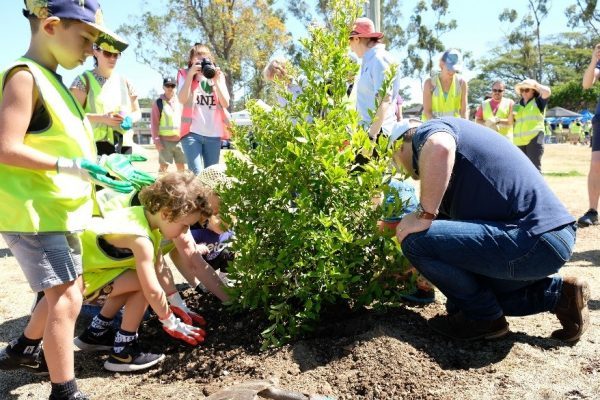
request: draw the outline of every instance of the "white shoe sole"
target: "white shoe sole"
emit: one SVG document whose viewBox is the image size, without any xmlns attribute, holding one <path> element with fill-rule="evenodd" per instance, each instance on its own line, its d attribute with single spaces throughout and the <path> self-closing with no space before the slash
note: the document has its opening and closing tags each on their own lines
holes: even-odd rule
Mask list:
<svg viewBox="0 0 600 400">
<path fill-rule="evenodd" d="M 73 342 L 76 347 L 83 351 L 88 352 L 93 352 L 110 351 L 112 350 L 113 346 L 102 345 L 98 345 L 86 343 L 80 340 L 79 337 L 75 337 Z"/>
<path fill-rule="evenodd" d="M 111 363 L 109 358 L 104 364 L 104 369 L 114 372 L 131 372 L 138 371 L 150 368 L 165 359 L 165 354 L 161 354 L 159 358 L 145 364 L 129 364 Z"/>
</svg>

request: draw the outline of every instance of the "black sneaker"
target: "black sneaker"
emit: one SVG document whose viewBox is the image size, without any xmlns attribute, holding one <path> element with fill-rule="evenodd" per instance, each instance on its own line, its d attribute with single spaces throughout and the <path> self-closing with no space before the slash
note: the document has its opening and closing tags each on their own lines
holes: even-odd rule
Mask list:
<svg viewBox="0 0 600 400">
<path fill-rule="evenodd" d="M 48 375 L 48 371 L 47 367 L 41 346 L 32 349 L 26 348 L 26 352 L 14 352 L 13 347 L 16 341 L 12 341 L 8 346 L 0 350 L 0 370 L 7 370 L 24 369 L 34 374 L 42 376 L 43 375 Z"/>
<path fill-rule="evenodd" d="M 74 343 L 80 350 L 88 352 L 111 351 L 113 347 L 115 336 L 115 331 L 111 328 L 107 329 L 103 334 L 98 336 L 93 334 L 88 327 L 83 333 L 78 336 L 74 338 Z"/>
<path fill-rule="evenodd" d="M 162 354 L 143 353 L 138 347 L 137 340 L 125 346 L 125 347 L 120 353 L 116 353 L 113 351 L 108 359 L 104 364 L 104 368 L 110 371 L 117 372 L 129 372 L 138 371 L 150 368 L 164 359 L 166 355 Z"/>
<path fill-rule="evenodd" d="M 426 290 L 418 288 L 414 292 L 400 296 L 404 301 L 421 305 L 426 305 L 431 303 L 435 301 L 435 290 L 433 289 Z"/>
<path fill-rule="evenodd" d="M 579 227 L 588 227 L 592 225 L 597 225 L 598 223 L 598 211 L 594 209 L 590 208 L 582 217 L 579 218 L 577 222 Z"/>
<path fill-rule="evenodd" d="M 49 400 L 91 400 L 91 398 L 79 391 L 78 391 L 72 395 L 69 396 L 64 398 L 60 398 L 52 395 L 50 395 Z"/>
</svg>

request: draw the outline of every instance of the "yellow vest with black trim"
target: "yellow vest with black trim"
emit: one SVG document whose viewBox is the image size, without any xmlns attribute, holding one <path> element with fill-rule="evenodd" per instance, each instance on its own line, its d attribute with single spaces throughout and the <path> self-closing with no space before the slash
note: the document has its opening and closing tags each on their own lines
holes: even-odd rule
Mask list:
<svg viewBox="0 0 600 400">
<path fill-rule="evenodd" d="M 59 174 L 54 170 L 38 170 L 16 167 L 0 164 L 0 174 L 2 181 L 0 185 L 0 202 L 3 211 L 0 215 L 0 232 L 11 233 L 54 233 L 75 232 L 83 230 L 91 219 L 93 210 L 93 189 L 91 184 L 79 178 L 66 174 Z M 48 113 L 50 122 L 46 130 L 25 133 L 24 144 L 31 148 L 54 157 L 75 158 L 82 157 L 92 161 L 96 160 L 96 153 L 91 126 L 81 106 L 55 73 L 27 58 L 21 58 L 0 74 L 0 79 L 4 88 L 8 74 L 15 68 L 24 67 L 31 72 L 41 101 Z M 0 103 L 3 97 L 3 90 L 0 94 Z"/>
<path fill-rule="evenodd" d="M 540 112 L 534 97 L 524 106 L 519 103 L 514 105 L 515 118 L 513 142 L 516 146 L 524 146 L 530 143 L 539 133 L 545 131 L 544 120 L 545 113 Z"/>
<path fill-rule="evenodd" d="M 142 206 L 119 208 L 105 214 L 104 218 L 94 218 L 91 226 L 81 234 L 84 289 L 84 296 L 88 297 L 111 282 L 127 270 L 136 270 L 135 258 L 131 252 L 121 250 L 120 255 L 110 254 L 106 247 L 114 248 L 105 242 L 101 245 L 103 235 L 115 234 L 146 237 L 151 240 L 154 250 L 154 256 L 153 261 L 155 262 L 161 249 L 162 235 L 158 229 L 152 230 L 147 220 Z"/>
<path fill-rule="evenodd" d="M 456 74 L 452 77 L 452 82 L 447 94 L 444 93 L 440 79 L 438 74 L 435 78 L 436 83 L 433 88 L 432 94 L 431 105 L 432 114 L 434 118 L 445 117 L 460 117 L 461 103 L 461 81 L 458 75 Z M 421 120 L 426 121 L 427 117 L 423 113 Z"/>
<path fill-rule="evenodd" d="M 102 87 L 91 71 L 85 71 L 79 78 L 84 82 L 89 83 L 88 91 L 86 99 L 85 112 L 92 114 L 105 114 L 111 112 L 127 114 L 131 113 L 131 101 L 128 90 L 126 80 L 114 71 Z M 94 135 L 96 141 L 107 141 L 112 144 L 114 144 L 113 128 L 101 123 L 93 123 Z M 123 145 L 128 146 L 133 145 L 133 129 L 118 133 L 124 134 Z"/>
<path fill-rule="evenodd" d="M 491 99 L 485 100 L 482 106 L 483 117 L 484 121 L 490 119 L 495 116 L 496 118 L 503 119 L 507 119 L 510 114 L 510 110 L 511 100 L 504 98 L 502 98 L 495 115 L 494 116 L 493 111 L 491 105 Z M 513 126 L 511 125 L 498 124 L 498 132 L 504 136 L 512 135 L 513 131 Z"/>
<path fill-rule="evenodd" d="M 181 110 L 182 108 L 176 97 L 173 101 L 174 106 L 172 106 L 170 102 L 162 98 L 162 104 L 163 104 L 159 126 L 159 136 L 179 136 L 180 132 L 181 118 Z"/>
</svg>

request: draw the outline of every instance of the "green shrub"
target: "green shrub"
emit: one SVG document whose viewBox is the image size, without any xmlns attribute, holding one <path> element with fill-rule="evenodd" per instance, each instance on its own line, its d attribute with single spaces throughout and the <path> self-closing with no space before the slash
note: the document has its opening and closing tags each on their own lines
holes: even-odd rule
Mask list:
<svg viewBox="0 0 600 400">
<path fill-rule="evenodd" d="M 231 278 L 238 283 L 232 290 L 235 307 L 264 310 L 271 324 L 263 333 L 264 347 L 280 345 L 313 329 L 325 308 L 333 304 L 345 303 L 352 307 L 395 303 L 405 288 L 389 277 L 404 270 L 404 261 L 397 241 L 381 236 L 376 229 L 376 222 L 381 217 L 382 209 L 373 205 L 373 198 L 379 196 L 385 188 L 389 156 L 385 138 L 374 146 L 358 123 L 359 118 L 355 110 L 348 110 L 346 99 L 347 77 L 356 73 L 358 67 L 347 55 L 350 24 L 359 13 L 356 2 L 346 0 L 334 0 L 330 17 L 332 29 L 315 27 L 310 30 L 310 38 L 302 42 L 305 56 L 301 61 L 299 71 L 303 77 L 303 91 L 294 101 L 282 83 L 278 90 L 290 103 L 285 107 L 275 107 L 270 113 L 250 103 L 253 139 L 249 140 L 242 130 L 234 129 L 234 142 L 239 154 L 227 157 L 227 173 L 235 179 L 235 185 L 222 191 L 222 213 L 225 220 L 231 222 L 237 237 L 233 245 L 237 256 L 229 270 Z M 369 154 L 375 149 L 384 156 L 377 160 L 373 159 L 360 170 L 355 169 L 355 153 Z M 381 94 L 391 85 L 394 69 L 388 75 Z"/>
</svg>

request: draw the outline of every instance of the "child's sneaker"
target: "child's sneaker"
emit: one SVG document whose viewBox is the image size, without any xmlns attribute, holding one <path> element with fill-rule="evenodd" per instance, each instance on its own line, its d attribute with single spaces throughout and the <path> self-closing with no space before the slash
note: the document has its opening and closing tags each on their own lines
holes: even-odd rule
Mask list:
<svg viewBox="0 0 600 400">
<path fill-rule="evenodd" d="M 143 353 L 139 348 L 136 340 L 125 346 L 125 348 L 119 353 L 112 352 L 108 360 L 104 364 L 104 368 L 113 372 L 132 372 L 147 369 L 157 364 L 165 358 L 164 354 Z"/>
<path fill-rule="evenodd" d="M 91 333 L 90 329 L 86 329 L 85 331 L 74 339 L 74 343 L 80 350 L 88 352 L 111 351 L 113 347 L 115 337 L 115 333 L 113 329 L 107 329 L 102 335 L 98 336 Z"/>
<path fill-rule="evenodd" d="M 29 352 L 17 352 L 13 350 L 13 343 L 11 343 L 0 351 L 0 370 L 14 370 L 23 368 L 36 375 L 48 375 L 48 371 L 41 346 L 38 347 Z"/>
</svg>

